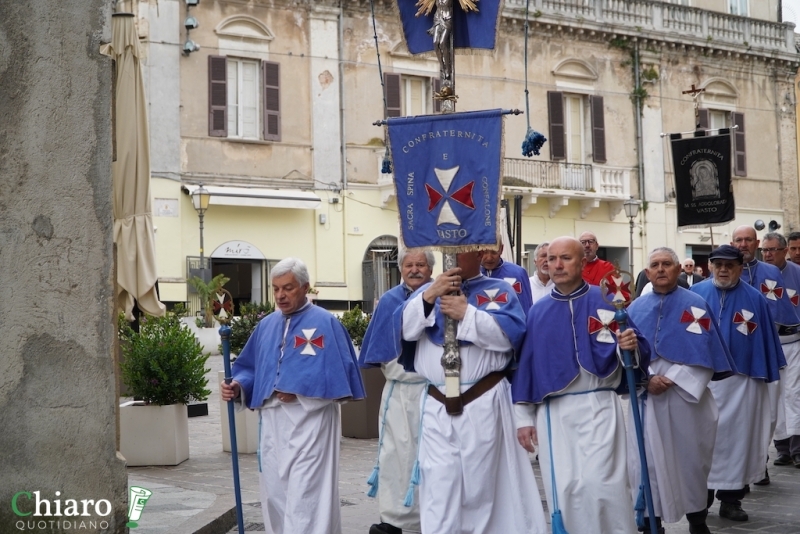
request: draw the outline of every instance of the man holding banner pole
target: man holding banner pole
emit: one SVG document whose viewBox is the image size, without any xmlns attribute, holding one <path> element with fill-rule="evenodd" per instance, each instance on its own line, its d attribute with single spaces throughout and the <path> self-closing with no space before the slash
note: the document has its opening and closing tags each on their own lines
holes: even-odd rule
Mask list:
<svg viewBox="0 0 800 534">
<path fill-rule="evenodd" d="M 421 528 L 425 534 L 455 534 L 471 532 L 514 534 L 545 533 L 547 529 L 538 489 L 528 457 L 516 444 L 509 382 L 505 374 L 525 333 L 525 317 L 513 288 L 503 280 L 492 279 L 480 274 L 481 251 L 471 251 L 457 254 L 458 267 L 446 271 L 414 293 L 396 315 L 396 323 L 405 341 L 417 342 L 413 359 L 400 356 L 405 368 L 426 377 L 430 384 L 423 398 L 418 467 Z M 460 371 L 463 413 L 455 416 L 447 412 L 444 392 L 445 375 L 441 363 L 445 316 L 458 321 L 458 343 L 462 363 Z"/>
</svg>

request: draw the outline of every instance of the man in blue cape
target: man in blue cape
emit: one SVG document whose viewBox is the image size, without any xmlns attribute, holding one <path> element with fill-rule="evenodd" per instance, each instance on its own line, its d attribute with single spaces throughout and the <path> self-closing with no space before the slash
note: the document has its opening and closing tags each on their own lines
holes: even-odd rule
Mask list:
<svg viewBox="0 0 800 534">
<path fill-rule="evenodd" d="M 787 289 L 780 270 L 776 266 L 757 260 L 755 255 L 760 243 L 754 228 L 744 225 L 736 228 L 732 235 L 732 244 L 743 253 L 744 265 L 741 278 L 746 283 L 759 290 L 766 300 L 779 335 L 783 336 L 782 343 L 791 344 L 800 326 L 800 320 L 788 296 Z M 777 427 L 778 409 L 781 385 L 778 380 L 770 385 L 771 423 L 773 431 Z M 765 470 L 765 475 L 756 485 L 769 485 L 769 473 Z M 768 443 L 774 433 L 770 431 L 768 438 Z"/>
<path fill-rule="evenodd" d="M 647 462 L 657 524 L 677 522 L 686 514 L 690 534 L 710 534 L 707 524 L 707 481 L 711 465 L 719 414 L 715 401 L 708 387 L 710 381 L 725 378 L 733 374 L 735 367 L 714 316 L 704 299 L 678 285 L 682 266 L 677 255 L 672 249 L 662 247 L 651 251 L 646 272 L 654 290 L 633 301 L 627 310 L 630 316 L 651 345 L 650 375 L 646 391 L 640 398 Z M 629 421 L 628 443 L 630 480 L 635 500 L 638 496 L 641 474 L 636 437 Z"/>
<path fill-rule="evenodd" d="M 407 370 L 416 371 L 431 383 L 422 401 L 421 430 L 419 450 L 419 495 L 422 532 L 429 534 L 457 534 L 472 532 L 512 534 L 545 533 L 547 529 L 536 483 L 528 457 L 516 444 L 513 432 L 513 412 L 506 372 L 525 334 L 525 316 L 513 288 L 504 281 L 486 277 L 480 274 L 481 251 L 457 254 L 458 267 L 450 269 L 416 291 L 395 315 L 396 328 L 400 329 L 404 340 L 417 343 L 413 359 L 404 352 L 400 357 Z M 463 414 L 448 415 L 444 403 L 444 371 L 442 365 L 445 315 L 457 321 L 457 337 L 461 362 L 460 377 Z"/>
<path fill-rule="evenodd" d="M 573 237 L 560 237 L 550 243 L 548 254 L 549 275 L 556 285 L 549 297 L 542 298 L 533 305 L 527 317 L 527 333 L 512 385 L 519 444 L 532 453 L 538 441 L 539 457 L 549 510 L 561 509 L 567 532 L 633 533 L 637 531 L 627 475 L 626 433 L 622 406 L 616 392 L 623 379 L 624 371 L 617 354 L 619 349 L 638 351 L 640 369 L 648 369 L 649 347 L 645 338 L 637 338 L 635 325 L 620 334 L 614 317 L 616 309 L 604 299 L 599 287 L 590 285 L 581 277 L 587 261 L 581 243 Z M 559 506 L 554 506 L 554 493 Z"/>
<path fill-rule="evenodd" d="M 416 343 L 402 341 L 399 331 L 394 331 L 393 314 L 415 290 L 430 281 L 435 260 L 432 252 L 408 252 L 404 249 L 400 249 L 397 260 L 403 282 L 381 296 L 362 343 L 358 363 L 363 367 L 381 366 L 386 379 L 382 396 L 379 422 L 380 434 L 377 463 L 369 480 L 371 497 L 377 494 L 381 523 L 371 526 L 369 534 L 401 534 L 403 530 L 420 532 L 419 499 L 415 497 L 415 485 L 410 483 L 413 469 L 417 456 L 418 433 L 420 414 L 420 399 L 427 384 L 426 380 L 418 374 L 405 371 L 397 361 L 398 356 L 404 352 L 413 359 Z"/>
<path fill-rule="evenodd" d="M 239 407 L 260 410 L 259 474 L 263 516 L 268 531 L 278 534 L 328 534 L 341 531 L 341 524 L 338 482 L 341 429 L 339 402 L 363 399 L 365 395 L 353 345 L 344 326 L 331 314 L 306 300 L 310 280 L 305 264 L 296 258 L 287 258 L 275 265 L 270 273 L 276 306 L 281 311 L 269 315 L 259 323 L 233 366 L 231 383 L 220 385 L 222 401 L 236 400 Z"/>
<path fill-rule="evenodd" d="M 800 469 L 800 333 L 797 328 L 787 327 L 779 327 L 779 333 L 783 350 L 787 365 L 781 372 L 781 379 L 777 382 L 778 390 L 777 422 L 775 431 L 774 442 L 779 457 L 774 460 L 774 465 L 793 465 Z M 784 295 L 796 310 L 800 300 L 800 265 L 786 261 L 787 239 L 778 232 L 765 234 L 761 244 L 764 261 L 779 268 L 786 286 L 786 294 Z"/>
<path fill-rule="evenodd" d="M 744 259 L 742 252 L 734 246 L 722 245 L 711 252 L 709 259 L 712 278 L 693 285 L 690 290 L 704 298 L 719 323 L 720 330 L 734 360 L 737 374 L 709 385 L 719 410 L 719 420 L 711 470 L 708 479 L 708 506 L 713 503 L 715 488 L 717 497 L 721 502 L 719 516 L 736 521 L 746 521 L 749 517 L 740 505 L 745 493 L 745 486 L 760 481 L 764 475 L 764 465 L 770 438 L 774 429 L 768 384 L 779 379 L 779 369 L 786 365 L 778 336 L 767 301 L 760 292 L 741 279 Z"/>
<path fill-rule="evenodd" d="M 488 277 L 503 280 L 510 284 L 514 289 L 526 316 L 532 304 L 532 296 L 531 291 L 530 278 L 526 270 L 522 267 L 514 263 L 503 260 L 502 255 L 504 247 L 500 243 L 498 251 L 484 250 L 484 253 L 481 266 L 481 272 Z"/>
</svg>

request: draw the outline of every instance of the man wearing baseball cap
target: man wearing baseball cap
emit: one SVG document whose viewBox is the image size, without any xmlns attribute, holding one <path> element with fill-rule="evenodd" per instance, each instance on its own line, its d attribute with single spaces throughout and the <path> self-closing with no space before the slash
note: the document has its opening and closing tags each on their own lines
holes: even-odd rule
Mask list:
<svg viewBox="0 0 800 534">
<path fill-rule="evenodd" d="M 773 431 L 768 384 L 779 379 L 779 369 L 786 365 L 779 338 L 766 300 L 758 290 L 741 281 L 744 259 L 742 252 L 732 245 L 722 245 L 710 253 L 709 265 L 713 278 L 693 285 L 690 290 L 702 296 L 719 322 L 720 331 L 729 348 L 737 369 L 737 375 L 708 384 L 719 410 L 719 421 L 711 469 L 708 479 L 709 496 L 708 505 L 713 503 L 715 489 L 717 498 L 721 501 L 719 516 L 736 521 L 747 521 L 748 516 L 741 506 L 747 484 L 755 483 L 763 478 L 769 440 Z"/>
</svg>

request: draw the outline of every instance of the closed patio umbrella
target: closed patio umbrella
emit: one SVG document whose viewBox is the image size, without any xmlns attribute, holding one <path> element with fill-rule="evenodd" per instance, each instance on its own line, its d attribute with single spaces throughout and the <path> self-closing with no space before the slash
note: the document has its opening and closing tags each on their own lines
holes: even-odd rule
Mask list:
<svg viewBox="0 0 800 534">
<path fill-rule="evenodd" d="M 159 301 L 155 285 L 157 280 L 153 224 L 151 211 L 149 134 L 144 86 L 140 62 L 140 50 L 132 13 L 117 13 L 112 16 L 112 42 L 102 47 L 100 52 L 116 60 L 116 161 L 112 162 L 114 238 L 117 247 L 117 303 L 129 320 L 133 320 L 132 311 L 135 300 L 142 311 L 151 315 L 162 316 L 166 307 Z"/>
</svg>

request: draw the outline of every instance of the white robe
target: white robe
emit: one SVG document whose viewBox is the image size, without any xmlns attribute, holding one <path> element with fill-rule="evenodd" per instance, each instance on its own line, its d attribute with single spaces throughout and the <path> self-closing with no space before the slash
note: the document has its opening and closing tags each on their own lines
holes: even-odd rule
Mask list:
<svg viewBox="0 0 800 534">
<path fill-rule="evenodd" d="M 781 440 L 796 435 L 800 435 L 800 340 L 782 345 L 787 364 L 785 368 L 780 370 L 780 380 L 769 384 L 771 388 L 777 389 L 777 424 L 775 430 L 775 440 Z"/>
<path fill-rule="evenodd" d="M 530 276 L 530 280 L 532 299 L 532 304 L 551 293 L 554 283 L 550 278 L 546 284 L 542 283 L 537 274 L 532 275 L 534 276 Z"/>
<path fill-rule="evenodd" d="M 621 367 L 607 379 L 601 379 L 581 369 L 579 376 L 563 391 L 564 395 L 550 400 L 550 416 L 558 502 L 566 529 L 571 533 L 596 533 L 633 534 L 637 532 L 627 473 L 627 457 L 625 424 L 622 406 L 616 393 L 612 391 L 593 391 L 599 388 L 615 387 L 619 385 L 622 372 Z M 535 407 L 539 452 L 539 459 L 549 510 L 553 510 L 550 451 L 548 435 L 546 402 Z M 516 404 L 517 427 L 530 426 L 534 406 L 529 404 Z M 592 392 L 574 395 L 567 394 L 592 391 Z"/>
<path fill-rule="evenodd" d="M 263 518 L 266 534 L 342 534 L 338 486 L 341 427 L 339 404 L 329 400 L 300 397 L 290 403 L 281 403 L 274 394 L 260 410 L 259 476 Z"/>
<path fill-rule="evenodd" d="M 418 374 L 404 371 L 403 367 L 395 360 L 383 365 L 382 369 L 387 380 L 383 390 L 380 408 L 379 426 L 382 430 L 382 439 L 379 456 L 379 475 L 378 496 L 380 516 L 381 520 L 405 531 L 420 532 L 419 497 L 415 490 L 414 501 L 411 507 L 406 507 L 404 503 L 409 486 L 414 463 L 417 457 L 421 396 L 427 384 L 426 380 Z"/>
<path fill-rule="evenodd" d="M 673 363 L 658 357 L 650 365 L 651 373 L 669 378 L 676 384 L 660 395 L 648 394 L 640 413 L 644 414 L 645 447 L 655 515 L 668 523 L 678 522 L 685 514 L 705 510 L 707 503 L 707 479 L 710 471 L 719 415 L 715 401 L 707 387 L 713 375 L 712 369 Z M 638 496 L 641 479 L 641 467 L 635 430 L 632 418 L 628 418 L 628 458 L 629 478 L 634 503 Z"/>
<path fill-rule="evenodd" d="M 712 382 L 708 385 L 719 409 L 719 421 L 712 462 L 712 467 L 708 480 L 708 489 L 738 490 L 747 485 L 763 479 L 767 460 L 769 437 L 773 434 L 774 427 L 770 406 L 770 396 L 767 384 L 762 380 L 754 379 L 744 375 L 735 375 L 723 380 Z"/>
<path fill-rule="evenodd" d="M 516 534 L 547 533 L 547 527 L 537 486 L 529 459 L 516 440 L 509 382 L 505 378 L 492 389 L 465 407 L 461 416 L 447 415 L 444 405 L 427 395 L 423 395 L 423 423 L 419 454 L 420 468 L 420 507 L 422 530 L 425 534 L 495 533 L 500 534 Z M 460 347 L 462 392 L 491 372 L 504 369 L 509 361 L 511 345 L 491 315 L 470 305 L 463 320 L 458 324 L 458 338 L 475 344 Z M 418 340 L 415 362 L 416 371 L 443 390 L 444 374 L 440 362 L 443 349 L 430 341 L 423 329 L 434 324 L 434 313 L 425 319 L 421 295 L 409 302 L 403 313 L 403 337 L 409 341 Z"/>
</svg>

